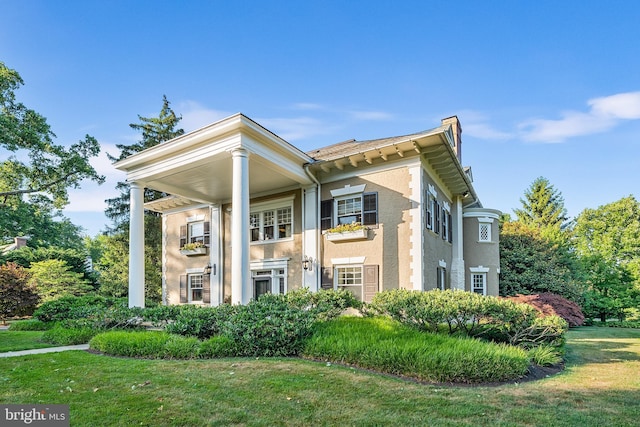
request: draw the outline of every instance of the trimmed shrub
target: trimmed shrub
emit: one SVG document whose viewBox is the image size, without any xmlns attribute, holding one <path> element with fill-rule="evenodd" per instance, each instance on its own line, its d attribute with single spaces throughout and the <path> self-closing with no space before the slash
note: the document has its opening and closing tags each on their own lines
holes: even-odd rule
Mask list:
<svg viewBox="0 0 640 427">
<path fill-rule="evenodd" d="M 238 310 L 238 306 L 234 306 L 227 304 L 223 304 L 217 307 L 195 307 L 192 309 L 179 311 L 175 317 L 175 321 L 166 325 L 165 330 L 170 333 L 188 336 L 194 336 L 200 339 L 207 339 L 213 336 L 220 334 L 223 322 L 231 321 Z"/>
<path fill-rule="evenodd" d="M 530 305 L 517 303 L 509 300 L 462 291 L 443 291 L 437 290 L 424 292 L 400 289 L 377 293 L 368 308 L 369 314 L 378 315 L 386 315 L 402 323 L 424 331 L 438 332 L 444 327 L 450 335 L 461 333 L 473 337 L 479 337 L 493 341 L 528 347 L 545 343 L 554 345 L 560 341 L 567 328 L 566 322 L 556 316 L 548 316 L 549 320 L 541 320 L 537 311 Z"/>
<path fill-rule="evenodd" d="M 406 376 L 429 382 L 464 382 L 473 383 L 515 380 L 526 374 L 529 363 L 529 358 L 526 352 L 519 348 L 502 344 L 489 343 L 470 338 L 455 338 L 437 334 L 422 332 L 387 318 L 366 318 L 343 317 L 317 324 L 315 333 L 304 348 L 303 356 L 313 359 L 352 365 L 381 372 Z"/>
<path fill-rule="evenodd" d="M 202 342 L 200 346 L 199 357 L 204 358 L 210 358 L 233 357 L 238 353 L 233 341 L 229 338 L 224 336 L 216 336 Z"/>
<path fill-rule="evenodd" d="M 516 302 L 525 303 L 531 305 L 542 314 L 546 316 L 552 315 L 556 315 L 564 319 L 568 323 L 569 327 L 576 327 L 584 324 L 584 315 L 581 308 L 576 303 L 556 294 L 546 292 L 541 294 L 531 295 L 518 295 L 504 298 Z"/>
<path fill-rule="evenodd" d="M 165 344 L 164 349 L 164 357 L 174 359 L 189 359 L 196 358 L 199 356 L 201 341 L 194 337 L 187 337 L 176 335 L 171 335 Z"/>
<path fill-rule="evenodd" d="M 287 303 L 285 295 L 266 294 L 244 306 L 235 306 L 237 311 L 228 321 L 222 323 L 221 334 L 232 340 L 237 350 L 236 356 L 263 356 L 268 357 L 297 355 L 302 349 L 305 341 L 311 334 L 315 318 L 314 314 L 310 311 L 294 307 Z"/>
<path fill-rule="evenodd" d="M 87 343 L 99 332 L 92 328 L 66 328 L 61 325 L 57 325 L 43 333 L 42 341 L 60 346 L 83 344 Z"/>
<path fill-rule="evenodd" d="M 165 346 L 172 336 L 168 333 L 155 331 L 111 331 L 98 334 L 89 342 L 90 348 L 109 354 L 121 356 L 151 358 L 161 358 L 165 357 Z"/>
<path fill-rule="evenodd" d="M 52 323 L 48 323 L 35 319 L 29 319 L 27 320 L 14 321 L 10 324 L 9 329 L 11 331 L 45 331 L 52 328 L 55 325 Z"/>
<path fill-rule="evenodd" d="M 356 299 L 353 293 L 344 289 L 336 290 L 321 290 L 317 292 L 312 292 L 307 288 L 302 288 L 288 292 L 285 296 L 286 301 L 290 306 L 311 311 L 318 320 L 328 320 L 336 317 L 343 313 L 347 308 L 354 308 L 358 309 L 362 308 L 362 302 Z"/>
<path fill-rule="evenodd" d="M 115 306 L 126 307 L 127 305 L 126 299 L 119 299 L 94 295 L 87 295 L 80 297 L 70 296 L 62 297 L 56 300 L 47 302 L 41 305 L 33 314 L 35 318 L 44 322 L 53 322 L 70 319 L 77 319 L 86 318 L 95 313 L 101 309 Z"/>
</svg>

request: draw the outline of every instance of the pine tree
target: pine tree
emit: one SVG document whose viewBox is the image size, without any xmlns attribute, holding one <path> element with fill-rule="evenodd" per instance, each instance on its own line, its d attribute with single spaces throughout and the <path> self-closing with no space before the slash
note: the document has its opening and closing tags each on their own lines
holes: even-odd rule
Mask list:
<svg viewBox="0 0 640 427">
<path fill-rule="evenodd" d="M 571 224 L 568 217 L 561 192 L 554 188 L 546 178 L 542 177 L 538 177 L 525 192 L 525 198 L 520 200 L 523 209 L 513 209 L 518 221 L 522 223 L 540 229 L 545 235 L 553 231 L 560 232 L 566 230 Z"/>
<path fill-rule="evenodd" d="M 143 139 L 132 145 L 119 144 L 115 146 L 120 150 L 120 155 L 116 157 L 108 154 L 108 158 L 115 162 L 184 134 L 184 130 L 176 127 L 183 117 L 177 115 L 170 107 L 170 103 L 165 96 L 163 98 L 163 105 L 158 118 L 148 118 L 138 115 L 140 123 L 128 125 L 133 129 L 141 132 Z M 123 232 L 128 232 L 129 218 L 129 184 L 125 182 L 119 182 L 115 188 L 120 191 L 120 196 L 105 201 L 108 205 L 105 214 L 113 223 L 110 233 Z M 145 188 L 144 201 L 147 202 L 159 199 L 166 196 L 166 193 Z M 146 211 L 146 216 L 155 214 Z"/>
</svg>

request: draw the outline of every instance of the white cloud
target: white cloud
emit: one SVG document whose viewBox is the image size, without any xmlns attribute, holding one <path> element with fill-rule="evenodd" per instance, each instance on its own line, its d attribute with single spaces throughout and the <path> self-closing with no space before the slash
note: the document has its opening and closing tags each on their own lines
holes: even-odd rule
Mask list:
<svg viewBox="0 0 640 427">
<path fill-rule="evenodd" d="M 268 129 L 274 132 L 282 138 L 290 142 L 296 140 L 304 139 L 322 135 L 326 135 L 332 133 L 336 127 L 328 124 L 320 119 L 308 117 L 296 117 L 292 118 L 264 118 L 256 119 L 258 123 L 262 124 Z"/>
<path fill-rule="evenodd" d="M 513 137 L 513 134 L 493 127 L 489 122 L 489 117 L 485 114 L 477 111 L 469 110 L 463 110 L 458 115 L 462 125 L 463 133 L 476 138 L 490 140 L 504 140 Z"/>
<path fill-rule="evenodd" d="M 393 119 L 395 117 L 391 114 L 386 112 L 378 111 L 348 111 L 348 113 L 353 119 L 365 121 L 384 121 Z"/>
<path fill-rule="evenodd" d="M 587 101 L 589 108 L 588 112 L 570 111 L 561 112 L 561 119 L 531 119 L 520 124 L 519 128 L 523 139 L 536 142 L 562 142 L 569 138 L 607 131 L 613 128 L 623 120 L 640 120 L 640 92 L 627 92 L 604 97 L 594 98 Z"/>
<path fill-rule="evenodd" d="M 321 110 L 326 109 L 322 105 L 314 103 L 297 103 L 293 105 L 293 109 L 298 110 Z"/>
<path fill-rule="evenodd" d="M 185 131 L 187 133 L 205 126 L 234 114 L 226 111 L 210 109 L 195 101 L 186 100 L 179 103 L 175 111 L 182 115 L 182 119 L 179 124 Z"/>
</svg>

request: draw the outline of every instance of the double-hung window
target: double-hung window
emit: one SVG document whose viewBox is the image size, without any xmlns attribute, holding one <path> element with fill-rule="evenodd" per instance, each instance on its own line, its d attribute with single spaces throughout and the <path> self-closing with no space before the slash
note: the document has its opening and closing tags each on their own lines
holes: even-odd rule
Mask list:
<svg viewBox="0 0 640 427">
<path fill-rule="evenodd" d="M 364 225 L 378 225 L 378 192 L 371 193 L 360 193 L 337 197 L 335 199 L 322 201 L 321 206 L 321 227 L 323 231 L 338 225 L 357 223 Z"/>
<path fill-rule="evenodd" d="M 360 300 L 362 300 L 363 294 L 362 288 L 363 284 L 363 269 L 362 265 L 350 265 L 346 266 L 339 266 L 335 268 L 336 285 L 338 289 L 345 289 L 350 291 Z"/>
<path fill-rule="evenodd" d="M 203 274 L 189 274 L 188 277 L 189 294 L 189 298 L 188 302 L 191 303 L 199 302 L 203 302 Z"/>
<path fill-rule="evenodd" d="M 258 207 L 251 210 L 249 221 L 251 242 L 255 242 L 279 240 L 291 238 L 293 229 L 292 207 L 290 203 L 285 206 L 273 207 Z"/>
<path fill-rule="evenodd" d="M 472 273 L 472 291 L 477 294 L 486 295 L 486 273 L 482 272 L 483 273 Z"/>
<path fill-rule="evenodd" d="M 210 222 L 201 220 L 189 220 L 186 225 L 180 226 L 180 243 L 179 241 L 180 248 L 184 247 L 188 243 L 197 243 L 207 247 L 210 243 Z"/>
</svg>

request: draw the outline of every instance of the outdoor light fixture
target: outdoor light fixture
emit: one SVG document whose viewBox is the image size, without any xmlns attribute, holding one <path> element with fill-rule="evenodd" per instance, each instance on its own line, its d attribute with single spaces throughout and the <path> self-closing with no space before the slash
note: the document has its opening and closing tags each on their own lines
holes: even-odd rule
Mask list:
<svg viewBox="0 0 640 427">
<path fill-rule="evenodd" d="M 312 260 L 312 259 L 305 255 L 302 260 L 302 264 L 303 268 L 306 272 L 306 270 L 312 271 L 312 265 L 313 267 Z"/>
<path fill-rule="evenodd" d="M 212 267 L 210 263 L 208 263 L 206 267 L 204 269 L 204 274 L 207 275 L 211 275 L 212 271 Z"/>
</svg>

